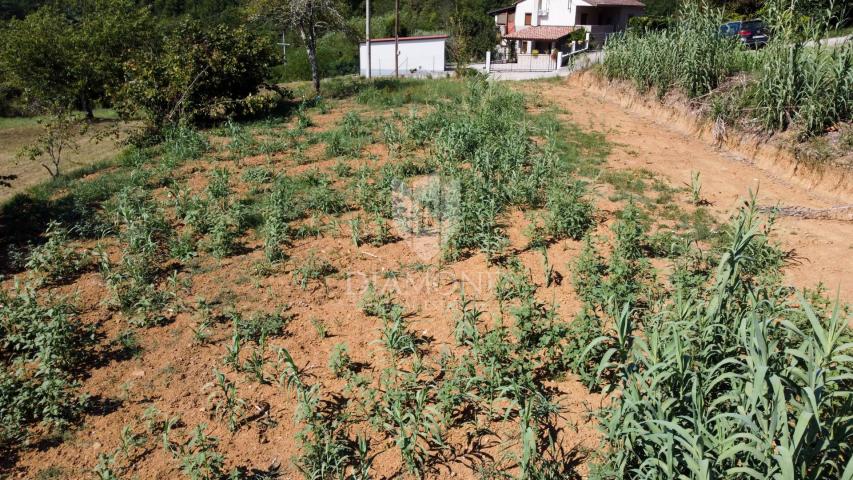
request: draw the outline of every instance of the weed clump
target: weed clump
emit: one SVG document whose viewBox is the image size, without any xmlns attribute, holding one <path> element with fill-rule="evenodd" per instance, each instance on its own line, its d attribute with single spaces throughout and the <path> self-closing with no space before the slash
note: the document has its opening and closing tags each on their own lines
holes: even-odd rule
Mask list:
<svg viewBox="0 0 853 480">
<path fill-rule="evenodd" d="M 87 402 L 87 396 L 79 391 L 79 366 L 90 358 L 96 338 L 93 328 L 81 324 L 74 307 L 62 300 L 50 299 L 39 302 L 33 286 L 21 286 L 13 292 L 0 291 L 0 343 L 3 352 L 0 356 L 0 440 L 1 450 L 27 439 L 30 426 L 40 422 L 52 431 L 66 426 L 78 418 Z"/>
</svg>

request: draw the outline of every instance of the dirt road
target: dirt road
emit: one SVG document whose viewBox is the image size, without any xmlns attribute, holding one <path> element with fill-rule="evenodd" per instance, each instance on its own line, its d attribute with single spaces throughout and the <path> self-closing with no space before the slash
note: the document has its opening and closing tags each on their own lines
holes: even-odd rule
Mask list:
<svg viewBox="0 0 853 480">
<path fill-rule="evenodd" d="M 853 302 L 853 198 L 848 180 L 840 180 L 842 188 L 833 191 L 813 187 L 772 169 L 760 166 L 738 152 L 719 149 L 674 121 L 671 116 L 634 103 L 619 94 L 617 89 L 591 83 L 588 78 L 572 78 L 560 83 L 549 83 L 541 93 L 566 111 L 572 120 L 581 126 L 602 132 L 614 146 L 607 163 L 614 168 L 642 168 L 663 176 L 674 186 L 689 185 L 692 171 L 700 172 L 703 197 L 712 203 L 711 208 L 720 220 L 727 218 L 749 194 L 750 189 L 759 191 L 759 205 L 793 207 L 788 212 L 830 212 L 829 219 L 806 219 L 794 216 L 783 216 L 777 220 L 775 235 L 784 247 L 795 251 L 798 262 L 786 268 L 786 281 L 798 287 L 813 287 L 822 281 L 833 295 L 837 289 L 844 301 Z"/>
</svg>

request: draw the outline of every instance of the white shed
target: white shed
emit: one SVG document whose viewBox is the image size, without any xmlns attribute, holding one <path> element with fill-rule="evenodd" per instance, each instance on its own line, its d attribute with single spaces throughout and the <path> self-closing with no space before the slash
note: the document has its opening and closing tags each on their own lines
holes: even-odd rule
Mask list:
<svg viewBox="0 0 853 480">
<path fill-rule="evenodd" d="M 434 35 L 430 36 L 399 37 L 399 70 L 400 76 L 421 76 L 441 74 L 445 73 L 445 56 L 448 35 Z M 394 60 L 395 46 L 394 38 L 371 39 L 371 60 L 373 76 L 393 76 L 395 72 L 395 64 Z M 363 77 L 367 75 L 367 45 L 363 41 L 360 45 L 360 72 Z"/>
</svg>

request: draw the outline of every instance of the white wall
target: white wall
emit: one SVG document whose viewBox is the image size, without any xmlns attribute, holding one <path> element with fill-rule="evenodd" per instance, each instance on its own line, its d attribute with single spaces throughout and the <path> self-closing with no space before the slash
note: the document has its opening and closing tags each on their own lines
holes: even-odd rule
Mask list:
<svg viewBox="0 0 853 480">
<path fill-rule="evenodd" d="M 421 75 L 445 72 L 445 46 L 447 38 L 438 39 L 404 40 L 399 41 L 399 68 L 401 76 Z M 394 75 L 395 70 L 394 55 L 394 41 L 371 42 L 371 63 L 373 76 L 383 76 Z M 367 75 L 367 46 L 363 42 L 360 46 L 360 70 L 362 77 Z"/>
<path fill-rule="evenodd" d="M 525 28 L 524 19 L 526 13 L 532 13 L 532 26 L 542 25 L 545 26 L 570 26 L 575 24 L 573 12 L 574 12 L 573 0 L 526 0 L 516 5 L 516 14 L 515 21 L 517 30 Z M 547 6 L 548 15 L 539 16 L 538 13 L 540 3 L 544 8 Z"/>
<path fill-rule="evenodd" d="M 644 7 L 605 7 L 597 9 L 586 4 L 582 5 L 576 0 L 525 0 L 517 5 L 515 18 L 516 30 L 525 29 L 524 18 L 526 13 L 532 13 L 532 26 L 542 25 L 547 26 L 572 26 L 581 24 L 580 13 L 588 12 L 587 24 L 599 24 L 598 12 L 605 9 L 610 13 L 606 15 L 612 17 L 613 24 L 620 29 L 626 27 L 629 16 L 641 16 L 644 12 Z M 548 15 L 539 16 L 538 12 L 540 4 L 544 6 L 547 5 Z"/>
<path fill-rule="evenodd" d="M 532 13 L 532 19 L 531 26 L 538 25 L 537 20 L 538 22 L 537 14 L 535 11 L 535 2 L 539 0 L 526 0 L 516 5 L 515 20 L 516 32 L 526 27 L 524 22 L 526 13 Z"/>
</svg>

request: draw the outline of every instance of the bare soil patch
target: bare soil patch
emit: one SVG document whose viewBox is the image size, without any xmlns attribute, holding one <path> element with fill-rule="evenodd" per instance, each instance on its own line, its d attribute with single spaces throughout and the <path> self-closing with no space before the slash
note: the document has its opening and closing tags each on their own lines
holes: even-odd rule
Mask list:
<svg viewBox="0 0 853 480">
<path fill-rule="evenodd" d="M 607 163 L 614 168 L 650 170 L 676 186 L 690 185 L 692 172 L 700 172 L 703 194 L 719 218 L 727 218 L 739 207 L 750 190 L 758 192 L 760 205 L 771 207 L 788 207 L 844 211 L 853 203 L 853 185 L 847 176 L 829 173 L 817 178 L 807 171 L 800 170 L 798 174 L 790 174 L 783 170 L 772 170 L 760 162 L 755 162 L 755 151 L 742 152 L 729 146 L 719 148 L 695 129 L 695 118 L 676 115 L 673 110 L 660 106 L 652 106 L 634 97 L 626 96 L 622 90 L 599 83 L 588 77 L 572 77 L 562 84 L 553 84 L 541 94 L 567 111 L 569 120 L 602 133 L 615 145 Z M 828 219 L 780 215 L 775 226 L 775 235 L 786 249 L 793 250 L 798 261 L 786 269 L 786 280 L 797 287 L 812 287 L 822 281 L 831 292 L 838 290 L 843 300 L 853 300 L 853 285 L 848 281 L 853 268 L 853 222 L 842 215 Z"/>
</svg>

